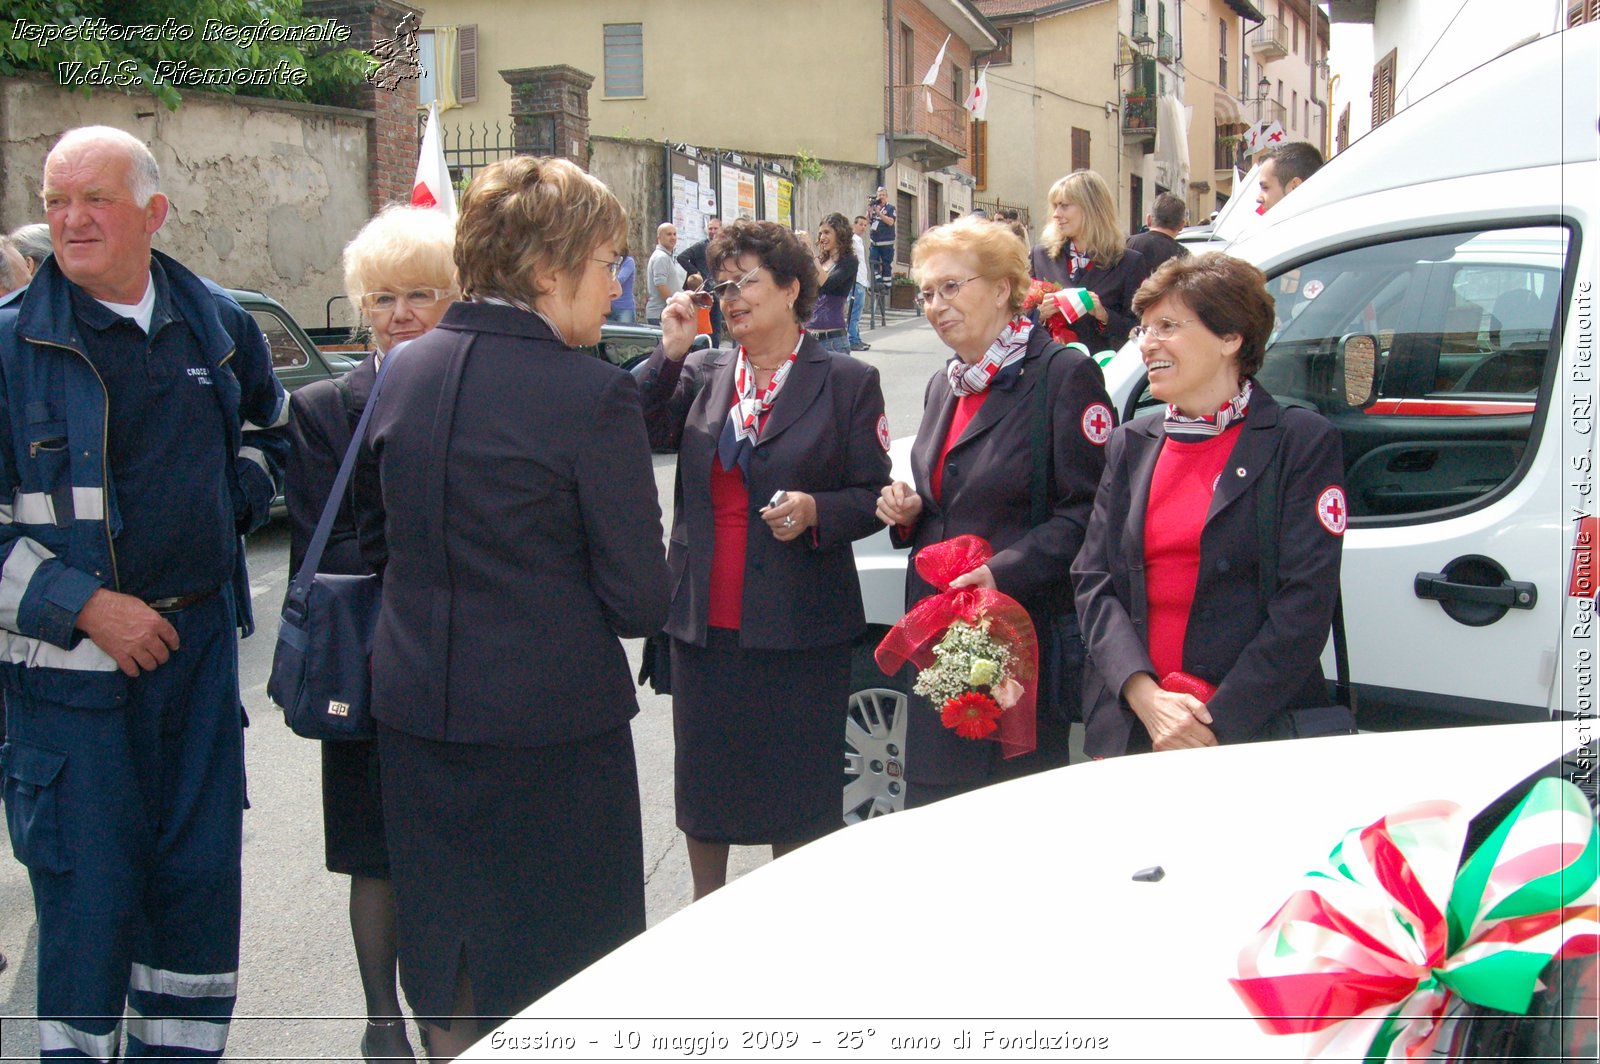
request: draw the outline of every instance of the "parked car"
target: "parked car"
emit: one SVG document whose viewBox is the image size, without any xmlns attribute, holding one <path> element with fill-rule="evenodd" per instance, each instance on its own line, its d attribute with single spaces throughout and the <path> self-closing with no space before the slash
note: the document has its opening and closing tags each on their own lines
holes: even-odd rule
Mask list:
<svg viewBox="0 0 1600 1064">
<path fill-rule="evenodd" d="M 1264 216 L 1241 214 L 1243 233 L 1226 250 L 1264 269 L 1279 317 L 1259 379 L 1281 402 L 1317 409 L 1342 432 L 1350 512 L 1341 572 L 1350 666 L 1361 728 L 1391 729 L 1550 718 L 1592 704 L 1592 688 L 1581 687 L 1577 642 L 1594 628 L 1595 577 L 1593 285 L 1600 263 L 1588 224 L 1600 221 L 1600 173 L 1594 128 L 1600 67 L 1600 24 L 1534 39 L 1416 102 L 1332 160 Z M 856 546 L 871 632 L 862 644 L 846 739 L 845 817 L 856 819 L 899 808 L 903 749 L 901 686 L 871 669 L 870 648 L 902 613 L 904 556 L 879 535 Z M 1153 409 L 1140 352 L 1130 343 L 1105 365 L 1108 390 L 1124 421 Z M 1500 130 L 1492 152 L 1478 148 L 1484 128 Z M 1331 646 L 1324 651 L 1324 672 L 1334 675 Z"/>
<path fill-rule="evenodd" d="M 663 921 L 558 987 L 479 1044 L 481 1055 L 525 1033 L 610 1040 L 615 1030 L 639 1032 L 643 1049 L 627 1059 L 670 1059 L 672 1035 L 718 1033 L 732 1042 L 724 1059 L 765 1059 L 745 1038 L 776 1037 L 806 1057 L 1061 1059 L 1102 1055 L 1121 1060 L 1283 1060 L 1303 1057 L 1297 1037 L 1266 1034 L 1230 985 L 1241 951 L 1313 869 L 1323 868 L 1344 834 L 1419 802 L 1453 801 L 1470 816 L 1469 850 L 1506 817 L 1539 776 L 1586 777 L 1593 785 L 1593 734 L 1574 722 L 1529 724 L 1337 737 L 1170 752 L 1089 762 L 998 785 L 835 833 L 755 871 Z M 1486 1060 L 1485 1044 L 1506 1046 L 1506 1059 L 1595 1059 L 1596 959 L 1590 955 L 1547 965 L 1529 1017 L 1462 1009 L 1436 1060 Z M 1580 849 L 1584 840 L 1547 818 L 1537 837 Z M 1093 1039 L 1067 1052 L 1070 1037 Z M 972 1041 L 958 1053 L 962 1030 Z"/>
</svg>

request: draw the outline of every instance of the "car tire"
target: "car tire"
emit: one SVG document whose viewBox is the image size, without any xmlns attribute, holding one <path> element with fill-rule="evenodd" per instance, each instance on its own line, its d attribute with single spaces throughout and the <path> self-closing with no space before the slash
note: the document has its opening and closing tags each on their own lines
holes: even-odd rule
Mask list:
<svg viewBox="0 0 1600 1064">
<path fill-rule="evenodd" d="M 858 642 L 853 650 L 851 691 L 845 728 L 843 819 L 848 824 L 902 810 L 905 798 L 904 759 L 907 705 L 905 670 L 893 677 L 883 675 L 872 656 L 885 631 L 876 628 Z"/>
</svg>

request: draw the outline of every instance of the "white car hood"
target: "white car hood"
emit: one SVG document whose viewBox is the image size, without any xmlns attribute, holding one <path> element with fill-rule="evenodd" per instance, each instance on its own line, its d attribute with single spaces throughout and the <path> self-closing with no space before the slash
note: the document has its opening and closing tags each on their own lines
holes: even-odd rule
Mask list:
<svg viewBox="0 0 1600 1064">
<path fill-rule="evenodd" d="M 1417 801 L 1450 798 L 1475 814 L 1516 783 L 1580 744 L 1576 725 L 1551 722 L 1357 736 L 1154 754 L 1081 764 L 847 828 L 748 875 L 613 952 L 530 1007 L 522 1017 L 957 1017 L 1232 1018 L 1238 1022 L 1121 1024 L 1115 1048 L 1118 1057 L 1243 1059 L 1243 1051 L 1293 1056 L 1293 1046 L 1260 1031 L 1229 984 L 1240 949 L 1347 831 Z M 1158 864 L 1166 871 L 1160 882 L 1135 882 L 1134 872 Z"/>
</svg>

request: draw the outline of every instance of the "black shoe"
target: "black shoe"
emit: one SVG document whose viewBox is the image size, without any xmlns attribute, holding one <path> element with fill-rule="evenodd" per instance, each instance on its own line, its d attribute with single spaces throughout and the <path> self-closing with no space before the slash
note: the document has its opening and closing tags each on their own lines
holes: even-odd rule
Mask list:
<svg viewBox="0 0 1600 1064">
<path fill-rule="evenodd" d="M 870 350 L 870 345 L 859 341 L 851 344 L 850 346 L 852 351 L 865 351 Z"/>
<path fill-rule="evenodd" d="M 415 1055 L 406 1033 L 404 1020 L 396 1019 L 384 1022 L 368 1022 L 361 1040 L 360 1049 L 364 1061 L 394 1060 L 415 1061 Z"/>
</svg>

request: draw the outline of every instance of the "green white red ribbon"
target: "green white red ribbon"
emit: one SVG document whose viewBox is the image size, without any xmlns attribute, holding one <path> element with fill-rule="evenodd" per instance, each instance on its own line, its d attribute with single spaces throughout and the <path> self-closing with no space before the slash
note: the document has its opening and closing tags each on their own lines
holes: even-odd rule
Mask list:
<svg viewBox="0 0 1600 1064">
<path fill-rule="evenodd" d="M 1347 834 L 1330 855 L 1328 867 L 1308 872 L 1298 889 L 1241 952 L 1233 985 L 1267 1032 L 1304 1035 L 1305 1060 L 1410 1061 L 1429 1055 L 1453 998 L 1508 1012 L 1526 1013 L 1542 971 L 1554 958 L 1600 953 L 1600 834 L 1586 797 L 1567 781 L 1543 778 L 1457 871 L 1470 820 L 1454 802 L 1418 804 Z"/>
</svg>

